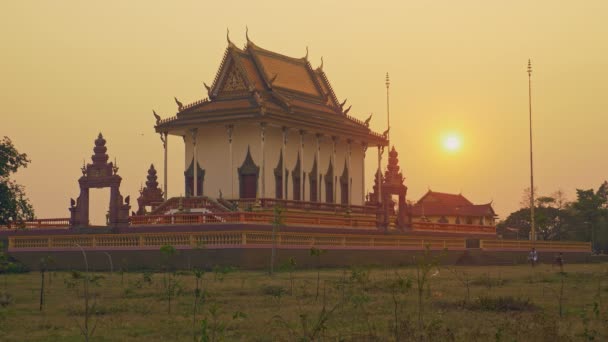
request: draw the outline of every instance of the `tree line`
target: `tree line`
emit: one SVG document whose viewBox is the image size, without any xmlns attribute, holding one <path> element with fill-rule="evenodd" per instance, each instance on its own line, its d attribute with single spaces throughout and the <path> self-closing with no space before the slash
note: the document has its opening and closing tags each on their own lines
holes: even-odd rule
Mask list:
<svg viewBox="0 0 608 342">
<path fill-rule="evenodd" d="M 563 240 L 590 241 L 594 251 L 608 251 L 608 181 L 604 181 L 597 189 L 576 189 L 576 200 L 568 201 L 562 190 L 558 190 L 550 195 L 537 196 L 534 202 L 534 218 L 535 228 L 538 240 Z M 511 238 L 528 239 L 531 227 L 530 202 L 530 189 L 526 188 L 522 197 L 521 208 L 511 214 L 497 225 L 497 232 L 505 238 Z"/>
</svg>

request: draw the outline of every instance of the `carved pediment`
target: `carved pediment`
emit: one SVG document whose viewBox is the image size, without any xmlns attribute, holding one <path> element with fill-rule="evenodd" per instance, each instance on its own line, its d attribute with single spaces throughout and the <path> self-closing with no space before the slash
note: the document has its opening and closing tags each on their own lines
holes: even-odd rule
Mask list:
<svg viewBox="0 0 608 342">
<path fill-rule="evenodd" d="M 228 71 L 226 77 L 222 86 L 221 87 L 221 92 L 247 91 L 247 87 L 245 82 L 244 77 L 236 67 L 233 64 Z"/>
</svg>

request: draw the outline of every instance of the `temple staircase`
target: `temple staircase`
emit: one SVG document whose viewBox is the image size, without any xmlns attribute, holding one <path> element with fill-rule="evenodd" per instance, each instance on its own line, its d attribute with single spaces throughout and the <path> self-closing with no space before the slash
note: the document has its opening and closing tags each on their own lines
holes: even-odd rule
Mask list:
<svg viewBox="0 0 608 342">
<path fill-rule="evenodd" d="M 233 211 L 226 205 L 230 203 L 222 203 L 206 196 L 201 196 L 199 197 L 173 197 L 164 202 L 149 213 L 151 215 L 167 215 L 182 212 L 188 212 L 219 213 Z"/>
</svg>

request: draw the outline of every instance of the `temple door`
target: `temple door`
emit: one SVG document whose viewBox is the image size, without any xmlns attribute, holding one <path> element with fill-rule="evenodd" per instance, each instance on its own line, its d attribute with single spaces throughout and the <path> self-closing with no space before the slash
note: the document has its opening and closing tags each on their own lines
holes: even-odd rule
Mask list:
<svg viewBox="0 0 608 342">
<path fill-rule="evenodd" d="M 252 198 L 256 198 L 257 190 L 257 175 L 243 175 L 241 179 L 243 183 L 242 184 L 240 198 L 245 198 L 247 199 Z"/>
</svg>

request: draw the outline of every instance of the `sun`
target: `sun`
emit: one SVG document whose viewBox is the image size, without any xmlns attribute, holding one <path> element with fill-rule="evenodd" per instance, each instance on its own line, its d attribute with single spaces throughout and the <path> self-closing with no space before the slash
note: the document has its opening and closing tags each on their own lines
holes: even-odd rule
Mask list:
<svg viewBox="0 0 608 342">
<path fill-rule="evenodd" d="M 461 148 L 462 142 L 460 137 L 454 134 L 450 134 L 444 138 L 443 145 L 446 150 L 452 152 L 458 151 Z"/>
</svg>

